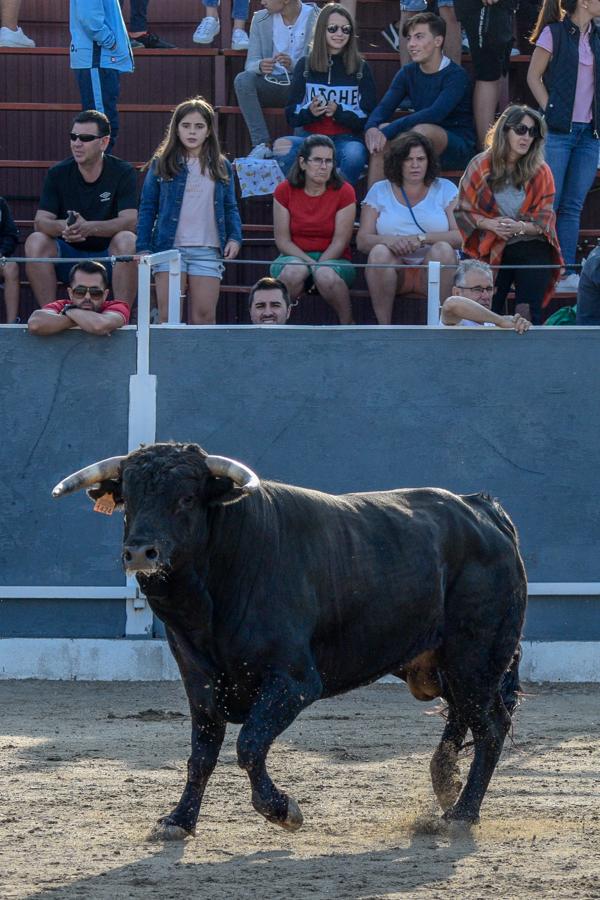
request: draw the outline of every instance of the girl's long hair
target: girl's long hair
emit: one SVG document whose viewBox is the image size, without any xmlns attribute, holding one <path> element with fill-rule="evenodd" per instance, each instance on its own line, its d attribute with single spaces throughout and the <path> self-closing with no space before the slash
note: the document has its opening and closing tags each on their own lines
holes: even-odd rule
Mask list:
<svg viewBox="0 0 600 900">
<path fill-rule="evenodd" d="M 309 70 L 317 72 L 327 72 L 329 65 L 329 52 L 326 41 L 327 27 L 331 15 L 335 13 L 345 17 L 352 30 L 347 43 L 341 53 L 346 74 L 355 74 L 361 70 L 362 64 L 362 58 L 358 51 L 358 45 L 354 20 L 350 12 L 338 3 L 330 2 L 321 9 L 316 22 L 307 60 Z"/>
<path fill-rule="evenodd" d="M 577 4 L 577 0 L 544 0 L 542 5 L 532 32 L 529 38 L 530 43 L 536 43 L 542 31 L 547 25 L 562 21 L 565 15 L 573 15 L 576 10 Z"/>
<path fill-rule="evenodd" d="M 211 104 L 200 95 L 180 103 L 174 110 L 163 139 L 145 168 L 149 168 L 153 162 L 156 166 L 155 171 L 158 176 L 170 181 L 179 174 L 186 162 L 187 153 L 178 136 L 178 127 L 183 118 L 192 113 L 200 113 L 207 126 L 207 136 L 202 146 L 199 158 L 200 167 L 203 174 L 207 171 L 212 179 L 227 182 L 229 178 L 224 156 L 221 152 L 215 124 L 215 111 Z"/>
<path fill-rule="evenodd" d="M 544 141 L 547 131 L 546 125 L 542 115 L 537 111 L 525 105 L 510 105 L 501 115 L 489 131 L 486 137 L 486 146 L 490 151 L 490 173 L 489 182 L 492 190 L 508 179 L 517 187 L 523 188 L 544 163 Z M 536 126 L 538 132 L 526 154 L 518 159 L 513 169 L 509 172 L 507 163 L 509 150 L 508 132 L 511 127 L 520 123 L 526 117 L 531 118 Z"/>
</svg>

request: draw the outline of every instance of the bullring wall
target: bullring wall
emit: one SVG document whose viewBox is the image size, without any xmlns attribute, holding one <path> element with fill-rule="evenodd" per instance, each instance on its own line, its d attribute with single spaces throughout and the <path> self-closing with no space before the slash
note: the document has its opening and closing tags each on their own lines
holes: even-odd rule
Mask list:
<svg viewBox="0 0 600 900">
<path fill-rule="evenodd" d="M 504 504 L 519 528 L 529 579 L 538 587 L 529 609 L 525 639 L 543 649 L 549 662 L 568 644 L 593 676 L 600 631 L 598 600 L 590 586 L 600 581 L 597 547 L 599 531 L 600 329 L 538 329 L 524 336 L 489 329 L 363 328 L 258 328 L 237 326 L 210 328 L 151 328 L 150 370 L 156 377 L 156 439 L 196 440 L 211 452 L 239 458 L 262 476 L 336 492 L 434 484 L 460 492 L 489 491 Z M 136 330 L 124 329 L 105 339 L 74 332 L 44 339 L 31 336 L 21 326 L 0 327 L 0 356 L 4 362 L 0 394 L 1 459 L 3 476 L 0 482 L 0 675 L 39 673 L 26 667 L 26 650 L 42 640 L 46 658 L 61 641 L 105 641 L 114 647 L 126 637 L 162 645 L 160 622 L 142 630 L 129 627 L 124 597 L 73 596 L 74 587 L 103 586 L 105 595 L 126 584 L 119 565 L 121 521 L 93 514 L 84 494 L 53 502 L 49 490 L 62 476 L 96 459 L 127 452 L 130 378 L 136 371 Z M 570 584 L 570 596 L 556 595 L 557 585 Z M 19 666 L 5 660 L 18 648 Z M 540 582 L 553 585 L 545 597 Z"/>
</svg>

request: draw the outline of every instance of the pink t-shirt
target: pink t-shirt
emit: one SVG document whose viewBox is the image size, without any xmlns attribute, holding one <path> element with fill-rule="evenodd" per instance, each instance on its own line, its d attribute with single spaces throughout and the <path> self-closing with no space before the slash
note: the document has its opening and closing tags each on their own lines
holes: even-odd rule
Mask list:
<svg viewBox="0 0 600 900">
<path fill-rule="evenodd" d="M 592 106 L 594 94 L 594 77 L 593 54 L 590 46 L 588 30 L 580 35 L 579 44 L 579 61 L 574 104 L 572 114 L 572 122 L 587 123 L 592 120 Z M 553 50 L 552 32 L 547 25 L 541 33 L 536 45 L 552 54 Z"/>
<path fill-rule="evenodd" d="M 174 243 L 175 248 L 188 247 L 213 247 L 220 248 L 220 241 L 214 211 L 214 203 L 215 183 L 209 174 L 203 174 L 198 159 L 189 159 L 187 163 L 188 173 Z"/>
</svg>

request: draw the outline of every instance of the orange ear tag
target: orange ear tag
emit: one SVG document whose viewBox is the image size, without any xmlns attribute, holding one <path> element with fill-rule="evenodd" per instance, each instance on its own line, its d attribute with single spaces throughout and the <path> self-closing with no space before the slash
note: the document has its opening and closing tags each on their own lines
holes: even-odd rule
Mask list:
<svg viewBox="0 0 600 900">
<path fill-rule="evenodd" d="M 109 493 L 105 493 L 98 498 L 94 506 L 94 511 L 108 516 L 112 515 L 116 505 L 113 496 Z"/>
</svg>

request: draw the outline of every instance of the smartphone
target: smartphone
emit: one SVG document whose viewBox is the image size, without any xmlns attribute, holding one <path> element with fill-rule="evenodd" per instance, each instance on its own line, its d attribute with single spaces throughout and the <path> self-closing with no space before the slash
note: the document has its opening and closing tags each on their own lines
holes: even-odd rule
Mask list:
<svg viewBox="0 0 600 900">
<path fill-rule="evenodd" d="M 67 228 L 71 226 L 75 223 L 76 219 L 76 213 L 72 210 L 67 210 L 68 213 L 66 221 Z"/>
</svg>

